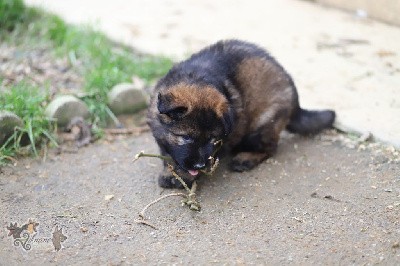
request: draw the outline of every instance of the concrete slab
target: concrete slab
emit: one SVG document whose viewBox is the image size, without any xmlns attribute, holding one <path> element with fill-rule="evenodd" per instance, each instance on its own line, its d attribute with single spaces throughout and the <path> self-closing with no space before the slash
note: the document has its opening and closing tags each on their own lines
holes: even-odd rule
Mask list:
<svg viewBox="0 0 400 266">
<path fill-rule="evenodd" d="M 21 119 L 17 115 L 13 113 L 8 111 L 0 110 L 0 146 L 6 142 L 9 137 L 13 135 L 15 127 L 22 127 L 23 123 Z"/>
<path fill-rule="evenodd" d="M 88 108 L 84 102 L 74 96 L 70 95 L 60 95 L 50 102 L 46 109 L 46 115 L 52 119 L 56 119 L 59 126 L 63 127 L 67 125 L 71 120 L 71 119 L 75 117 L 79 117 L 88 118 L 90 115 Z"/>
<path fill-rule="evenodd" d="M 367 19 L 360 19 L 348 13 L 304 1 L 282 0 L 277 1 L 247 0 L 238 0 L 233 2 L 228 0 L 213 1 L 209 0 L 198 1 L 158 0 L 149 1 L 141 0 L 130 1 L 118 0 L 111 1 L 81 0 L 25 0 L 28 4 L 42 6 L 46 9 L 58 14 L 71 23 L 90 23 L 95 25 L 113 39 L 150 53 L 170 55 L 177 59 L 182 58 L 199 49 L 220 39 L 231 38 L 239 38 L 257 43 L 266 48 L 282 63 L 293 76 L 298 88 L 302 105 L 308 108 L 334 108 L 337 112 L 337 127 L 356 132 L 370 131 L 379 140 L 399 147 L 400 131 L 400 63 L 398 51 L 400 51 L 400 29 L 392 26 Z"/>
<path fill-rule="evenodd" d="M 108 95 L 109 106 L 113 113 L 117 115 L 122 114 L 129 114 L 134 113 L 143 109 L 146 108 L 147 104 L 146 96 L 143 90 L 137 87 L 133 84 L 127 83 L 122 83 L 114 86 L 110 91 Z"/>
</svg>

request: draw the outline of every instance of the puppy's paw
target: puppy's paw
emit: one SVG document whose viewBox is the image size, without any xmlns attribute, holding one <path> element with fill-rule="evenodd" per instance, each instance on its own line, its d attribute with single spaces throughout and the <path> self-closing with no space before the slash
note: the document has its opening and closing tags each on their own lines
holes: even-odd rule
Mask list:
<svg viewBox="0 0 400 266">
<path fill-rule="evenodd" d="M 250 170 L 256 166 L 258 164 L 251 160 L 247 160 L 241 161 L 243 160 L 238 160 L 234 158 L 231 162 L 230 165 L 231 170 L 238 172 L 242 172 Z"/>
<path fill-rule="evenodd" d="M 262 153 L 240 152 L 232 160 L 230 164 L 230 168 L 234 171 L 239 172 L 247 171 L 255 167 L 265 159 L 267 158 L 267 154 L 263 153 Z"/>
<path fill-rule="evenodd" d="M 168 170 L 166 170 L 162 173 L 161 173 L 158 179 L 158 183 L 160 187 L 167 188 L 175 188 L 182 189 L 184 188 L 180 181 L 175 178 Z M 178 172 L 177 174 L 181 177 L 188 186 L 190 189 L 194 180 L 195 179 L 187 178 L 186 177 L 182 175 L 184 174 Z"/>
<path fill-rule="evenodd" d="M 167 175 L 161 174 L 158 179 L 158 183 L 160 187 L 167 188 L 183 188 L 182 184 L 177 180 L 176 179 L 175 177 L 171 175 Z"/>
</svg>

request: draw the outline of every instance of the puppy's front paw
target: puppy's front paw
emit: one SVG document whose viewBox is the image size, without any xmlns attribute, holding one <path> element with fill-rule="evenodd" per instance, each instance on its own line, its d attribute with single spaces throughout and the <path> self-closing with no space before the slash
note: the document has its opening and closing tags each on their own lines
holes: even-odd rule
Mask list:
<svg viewBox="0 0 400 266">
<path fill-rule="evenodd" d="M 160 187 L 167 188 L 177 188 L 182 189 L 184 188 L 180 181 L 175 178 L 168 170 L 166 170 L 161 173 L 158 179 L 158 183 Z M 186 178 L 182 173 L 178 172 L 177 173 L 184 181 L 188 186 L 189 188 L 191 187 L 194 180 L 195 179 Z"/>
<path fill-rule="evenodd" d="M 233 171 L 240 172 L 247 171 L 253 168 L 263 161 L 267 156 L 265 153 L 256 153 L 246 152 L 243 152 L 239 153 L 233 158 L 231 162 L 230 167 Z"/>
<path fill-rule="evenodd" d="M 158 183 L 160 187 L 167 188 L 183 188 L 183 186 L 171 173 L 170 175 L 160 174 L 159 178 L 158 179 Z"/>
</svg>

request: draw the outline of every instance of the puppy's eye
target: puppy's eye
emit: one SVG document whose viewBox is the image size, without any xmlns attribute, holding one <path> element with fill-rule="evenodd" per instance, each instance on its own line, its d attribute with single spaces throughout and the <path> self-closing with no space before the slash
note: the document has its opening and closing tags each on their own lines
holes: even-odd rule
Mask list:
<svg viewBox="0 0 400 266">
<path fill-rule="evenodd" d="M 193 138 L 189 137 L 191 136 L 184 135 L 182 136 L 177 136 L 178 141 L 178 145 L 183 145 L 187 144 L 192 143 L 194 142 Z"/>
<path fill-rule="evenodd" d="M 184 138 L 182 139 L 184 140 L 190 142 L 188 141 L 193 141 L 193 139 L 189 136 L 185 135 L 180 137 Z"/>
</svg>

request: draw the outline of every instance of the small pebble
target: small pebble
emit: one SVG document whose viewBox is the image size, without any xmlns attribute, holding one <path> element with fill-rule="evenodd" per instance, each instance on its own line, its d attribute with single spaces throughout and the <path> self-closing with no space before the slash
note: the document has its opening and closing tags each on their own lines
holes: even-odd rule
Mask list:
<svg viewBox="0 0 400 266">
<path fill-rule="evenodd" d="M 114 195 L 110 194 L 111 195 L 105 195 L 104 199 L 107 201 L 108 201 L 114 198 Z"/>
</svg>

